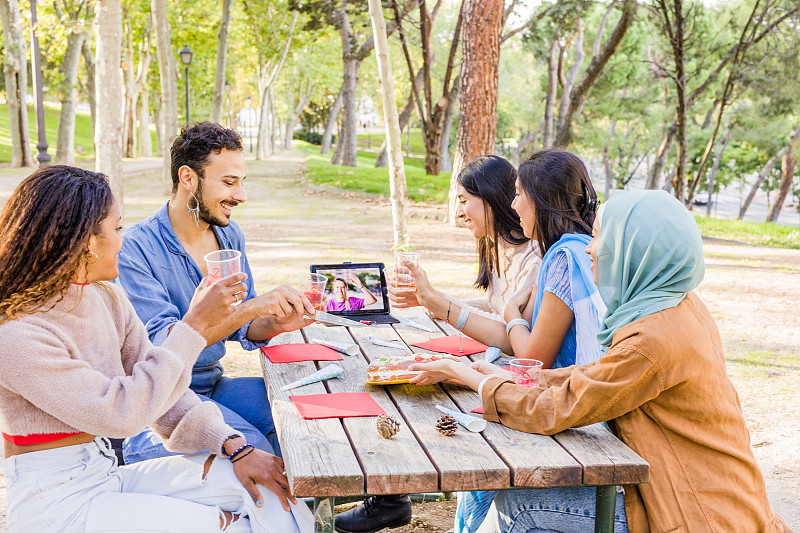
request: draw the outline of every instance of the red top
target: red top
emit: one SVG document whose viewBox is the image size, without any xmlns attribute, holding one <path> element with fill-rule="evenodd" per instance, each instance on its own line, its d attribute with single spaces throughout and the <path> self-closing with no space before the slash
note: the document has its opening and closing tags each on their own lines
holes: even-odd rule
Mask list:
<svg viewBox="0 0 800 533">
<path fill-rule="evenodd" d="M 37 434 L 33 434 L 21 436 L 9 435 L 3 432 L 2 435 L 4 439 L 16 445 L 29 445 L 46 443 L 64 439 L 81 433 L 83 432 L 63 433 Z"/>
</svg>

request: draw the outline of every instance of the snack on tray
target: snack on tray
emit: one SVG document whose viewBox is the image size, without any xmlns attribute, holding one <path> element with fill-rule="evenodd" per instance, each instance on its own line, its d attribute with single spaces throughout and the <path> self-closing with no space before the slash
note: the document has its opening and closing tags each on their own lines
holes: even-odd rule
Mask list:
<svg viewBox="0 0 800 533">
<path fill-rule="evenodd" d="M 408 367 L 412 364 L 419 362 L 421 363 L 444 359 L 458 360 L 458 358 L 447 354 L 432 354 L 413 353 L 400 356 L 385 356 L 377 358 L 368 366 L 367 373 L 367 383 L 378 384 L 389 384 L 406 383 L 413 377 L 419 373 L 419 371 L 409 371 Z"/>
</svg>

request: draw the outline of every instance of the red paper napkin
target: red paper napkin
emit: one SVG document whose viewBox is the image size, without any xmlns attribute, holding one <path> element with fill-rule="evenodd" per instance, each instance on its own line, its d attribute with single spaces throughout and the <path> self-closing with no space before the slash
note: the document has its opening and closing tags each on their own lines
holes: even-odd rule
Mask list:
<svg viewBox="0 0 800 533">
<path fill-rule="evenodd" d="M 364 417 L 377 416 L 386 413 L 368 393 L 345 393 L 321 394 L 298 396 L 288 396 L 304 419 L 340 418 L 349 417 Z"/>
<path fill-rule="evenodd" d="M 332 361 L 343 360 L 343 357 L 336 351 L 328 347 L 317 344 L 282 344 L 265 347 L 261 347 L 262 353 L 273 363 L 285 363 L 305 361 Z"/>
<path fill-rule="evenodd" d="M 415 344 L 412 344 L 412 346 L 442 353 L 446 353 L 457 356 L 467 356 L 486 351 L 489 347 L 469 337 L 461 337 L 461 347 L 464 351 L 459 351 L 459 337 L 455 335 L 450 335 Z"/>
<path fill-rule="evenodd" d="M 484 410 L 483 411 L 483 406 L 481 406 L 471 410 L 471 412 L 481 414 L 483 414 Z"/>
</svg>

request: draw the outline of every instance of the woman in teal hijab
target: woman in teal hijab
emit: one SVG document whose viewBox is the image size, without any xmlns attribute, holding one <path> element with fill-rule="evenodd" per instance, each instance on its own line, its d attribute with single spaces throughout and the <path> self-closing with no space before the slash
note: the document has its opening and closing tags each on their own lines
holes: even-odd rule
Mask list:
<svg viewBox="0 0 800 533">
<path fill-rule="evenodd" d="M 613 525 L 615 532 L 686 532 L 749 531 L 784 533 L 791 531 L 769 506 L 763 477 L 752 454 L 749 435 L 734 386 L 728 379 L 719 331 L 703 302 L 693 291 L 703 279 L 704 269 L 701 237 L 693 219 L 681 202 L 662 191 L 615 191 L 595 222 L 586 252 L 591 255 L 596 284 L 607 309 L 598 341 L 608 349 L 597 362 L 543 371 L 540 388 L 525 388 L 515 384 L 505 370 L 483 362 L 468 366 L 444 360 L 411 367 L 423 371 L 418 380 L 425 384 L 452 378 L 480 392 L 486 419 L 522 431 L 549 435 L 573 428 L 607 421 L 615 435 L 650 464 L 650 482 L 618 491 Z M 503 533 L 582 532 L 595 530 L 595 489 L 591 487 L 500 491 L 495 500 L 497 526 Z"/>
<path fill-rule="evenodd" d="M 608 216 L 605 222 L 599 221 L 597 231 L 602 223 L 602 231 L 594 244 L 589 247 L 595 266 L 595 281 L 607 309 L 602 331 L 597 335 L 601 345 L 610 346 L 615 332 L 621 327 L 641 317 L 677 306 L 690 291 L 697 287 L 703 278 L 704 270 L 702 243 L 694 218 L 679 201 L 664 191 L 615 191 L 604 210 L 603 217 Z"/>
</svg>

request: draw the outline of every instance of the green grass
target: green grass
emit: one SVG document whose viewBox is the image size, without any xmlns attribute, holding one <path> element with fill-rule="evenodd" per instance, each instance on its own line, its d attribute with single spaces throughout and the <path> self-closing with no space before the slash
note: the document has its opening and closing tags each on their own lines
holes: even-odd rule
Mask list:
<svg viewBox="0 0 800 533">
<path fill-rule="evenodd" d="M 703 216 L 695 216 L 701 234 L 705 236 L 737 241 L 758 245 L 785 248 L 800 249 L 800 227 L 787 226 L 769 222 L 747 222 L 736 220 L 719 219 Z"/>
<path fill-rule="evenodd" d="M 370 132 L 372 133 L 358 133 L 358 148 L 366 150 L 373 150 L 377 151 L 380 147 L 386 136 L 382 133 Z M 425 147 L 421 129 L 419 128 L 411 128 L 411 137 L 410 154 L 424 157 L 425 153 Z M 403 130 L 401 134 L 401 147 L 405 155 L 408 145 L 408 139 L 407 130 Z"/>
<path fill-rule="evenodd" d="M 76 152 L 75 157 L 94 157 L 94 146 L 92 137 L 91 120 L 89 115 L 78 113 L 76 117 L 75 138 L 75 147 L 82 147 L 84 152 Z M 6 104 L 0 104 L 0 162 L 11 162 L 11 145 L 10 120 Z M 59 108 L 45 106 L 45 128 L 47 139 L 49 145 L 48 152 L 52 157 L 55 153 L 55 149 L 60 110 Z M 28 105 L 28 116 L 31 145 L 31 153 L 34 158 L 38 151 L 36 147 L 38 132 L 35 111 L 33 105 Z"/>
<path fill-rule="evenodd" d="M 76 117 L 74 146 L 77 150 L 80 146 L 83 150 L 75 152 L 75 158 L 94 158 L 94 146 L 90 115 L 77 112 Z M 10 120 L 6 104 L 0 104 L 0 162 L 11 162 L 11 145 Z M 56 149 L 57 131 L 60 111 L 60 107 L 50 107 L 45 105 L 45 128 L 48 145 L 48 152 L 51 156 L 55 156 Z M 33 105 L 28 105 L 28 115 L 31 145 L 31 153 L 34 158 L 38 152 L 36 148 L 38 132 L 35 111 Z M 151 131 L 151 141 L 155 147 L 155 133 Z"/>
<path fill-rule="evenodd" d="M 308 153 L 306 178 L 316 184 L 361 192 L 390 195 L 389 180 L 387 168 L 375 168 L 374 164 L 376 157 L 375 153 L 359 151 L 356 168 L 330 164 L 330 155 L 320 155 L 318 146 L 295 140 L 296 146 Z M 429 176 L 425 174 L 423 158 L 405 158 L 405 172 L 409 199 L 413 201 L 431 203 L 446 203 L 451 174 L 443 172 L 436 176 Z"/>
</svg>

